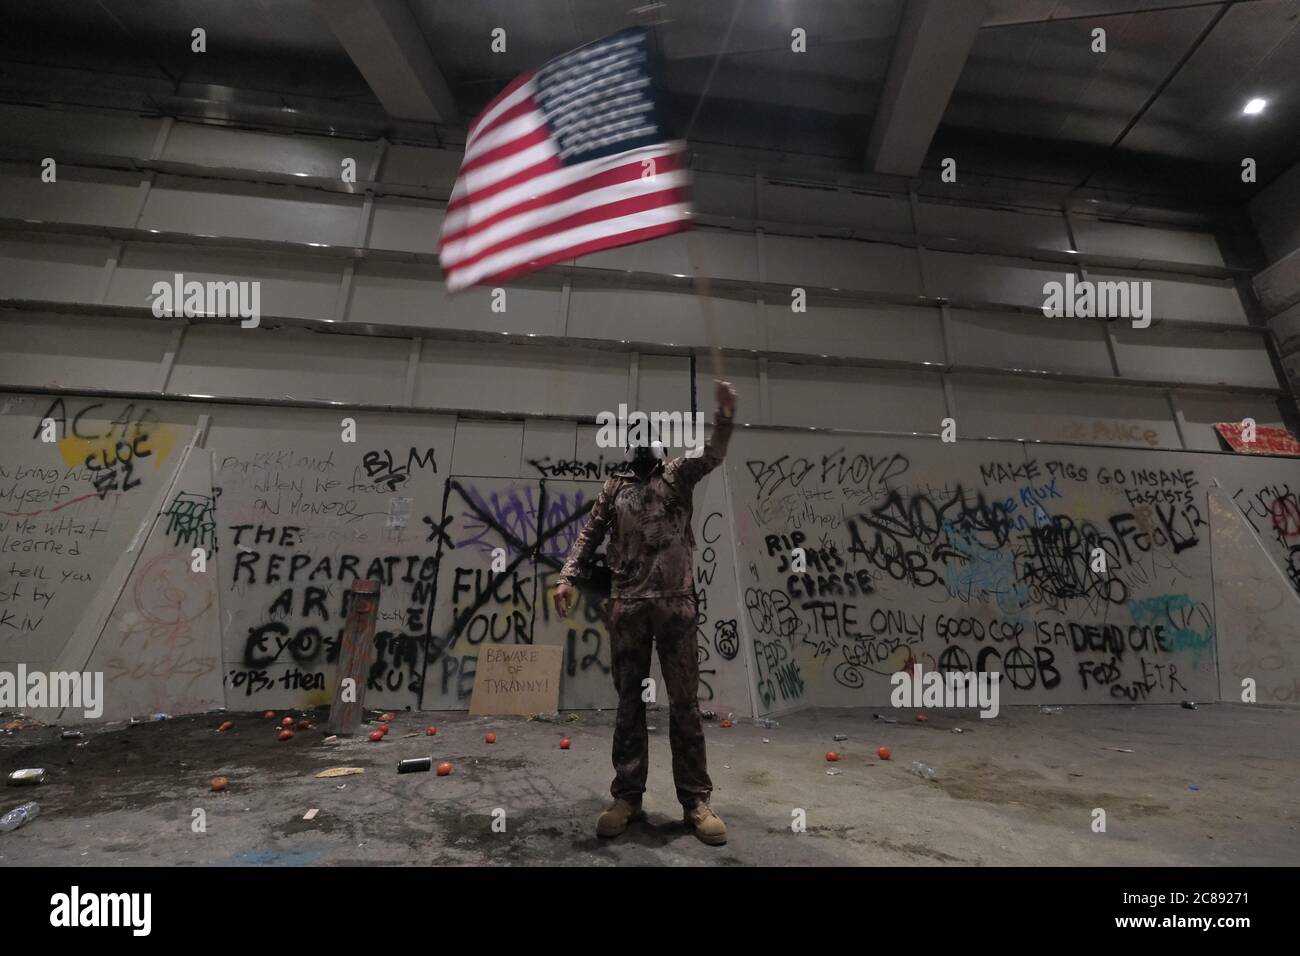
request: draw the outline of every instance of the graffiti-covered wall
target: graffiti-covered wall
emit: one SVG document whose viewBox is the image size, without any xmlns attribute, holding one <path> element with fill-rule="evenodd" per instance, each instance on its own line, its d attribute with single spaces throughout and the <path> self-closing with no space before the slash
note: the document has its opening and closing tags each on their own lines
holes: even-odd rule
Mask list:
<svg viewBox="0 0 1300 956">
<path fill-rule="evenodd" d="M 542 643 L 563 648 L 561 708 L 613 707 L 609 637 L 600 605 L 583 600 L 568 619 L 558 619 L 549 600 L 559 567 L 587 517 L 611 462 L 579 459 L 574 429 L 529 438 L 529 454 L 451 416 L 342 415 L 328 411 L 9 395 L 0 417 L 0 665 L 102 670 L 114 704 L 104 718 L 225 706 L 242 710 L 312 706 L 332 699 L 351 582 L 371 577 L 381 588 L 374 663 L 367 677 L 367 702 L 388 708 L 467 709 L 482 646 Z M 1148 703 L 1238 697 L 1249 680 L 1262 703 L 1300 702 L 1300 465 L 1293 460 L 1036 444 L 869 437 L 744 428 L 736 434 L 726 464 L 695 489 L 694 516 L 700 706 L 724 714 L 771 714 L 809 705 L 880 705 L 889 699 L 889 676 L 903 666 L 1001 673 L 1004 702 Z M 43 441 L 44 420 L 56 423 L 55 441 Z"/>
<path fill-rule="evenodd" d="M 1250 607 L 1281 608 L 1249 632 L 1267 654 L 1245 655 L 1235 628 L 1230 652 L 1239 672 L 1223 682 L 1223 694 L 1235 698 L 1242 678 L 1255 678 L 1261 701 L 1295 702 L 1292 680 L 1300 674 L 1300 620 L 1288 580 L 1291 522 L 1287 491 L 1300 475 L 1300 464 L 1290 461 L 1013 443 L 815 436 L 751 430 L 739 438 L 728 461 L 747 646 L 751 655 L 756 707 L 763 714 L 809 705 L 879 705 L 889 701 L 889 676 L 911 662 L 939 671 L 999 671 L 1005 702 L 1147 703 L 1218 697 L 1220 689 L 1209 494 L 1224 495 L 1256 530 L 1233 529 L 1233 567 L 1252 557 L 1252 582 L 1233 594 Z"/>
</svg>

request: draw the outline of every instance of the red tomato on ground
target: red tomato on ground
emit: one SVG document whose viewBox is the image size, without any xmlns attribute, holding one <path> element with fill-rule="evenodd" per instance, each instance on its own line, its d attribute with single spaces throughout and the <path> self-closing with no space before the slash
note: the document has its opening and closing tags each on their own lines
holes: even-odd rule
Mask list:
<svg viewBox="0 0 1300 956">
<path fill-rule="evenodd" d="M 287 729 L 280 731 L 280 733 L 277 738 L 282 741 L 286 741 L 294 737 L 294 731 Z"/>
<path fill-rule="evenodd" d="M 495 733 L 489 733 L 485 735 L 485 739 L 486 743 L 490 744 L 494 744 L 497 738 Z"/>
<path fill-rule="evenodd" d="M 825 757 L 828 762 L 835 762 L 839 760 L 839 753 L 832 751 L 826 753 Z"/>
<path fill-rule="evenodd" d="M 369 733 L 368 739 L 373 742 L 378 742 L 383 740 L 385 736 L 383 732 L 377 730 Z"/>
<path fill-rule="evenodd" d="M 438 765 L 436 772 L 438 776 L 445 776 L 450 774 L 452 770 L 452 765 L 448 762 L 443 762 Z"/>
<path fill-rule="evenodd" d="M 433 736 L 437 734 L 437 729 L 435 726 L 431 726 L 426 729 L 426 736 Z"/>
<path fill-rule="evenodd" d="M 889 747 L 881 746 L 877 751 L 879 759 L 884 760 L 889 760 L 891 757 L 891 752 Z"/>
<path fill-rule="evenodd" d="M 571 741 L 567 738 L 565 738 L 560 741 L 560 749 L 564 749 L 566 750 L 570 748 Z"/>
</svg>

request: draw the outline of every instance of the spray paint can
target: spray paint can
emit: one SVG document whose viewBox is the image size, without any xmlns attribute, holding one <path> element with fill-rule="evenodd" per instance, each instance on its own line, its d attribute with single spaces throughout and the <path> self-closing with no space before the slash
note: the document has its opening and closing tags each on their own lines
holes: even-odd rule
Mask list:
<svg viewBox="0 0 1300 956">
<path fill-rule="evenodd" d="M 401 760 L 398 765 L 397 769 L 399 774 L 419 772 L 429 772 L 432 768 L 432 757 L 422 757 Z"/>
</svg>

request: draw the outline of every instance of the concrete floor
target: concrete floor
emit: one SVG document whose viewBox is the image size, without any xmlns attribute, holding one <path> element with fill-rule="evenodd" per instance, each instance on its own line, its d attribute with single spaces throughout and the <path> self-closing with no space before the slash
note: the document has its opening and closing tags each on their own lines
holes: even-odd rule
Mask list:
<svg viewBox="0 0 1300 956">
<path fill-rule="evenodd" d="M 671 784 L 666 709 L 653 714 L 649 819 L 614 841 L 595 838 L 592 822 L 608 797 L 611 713 L 585 712 L 559 725 L 520 718 L 472 718 L 462 713 L 400 713 L 387 740 L 326 743 L 318 730 L 281 743 L 261 713 L 190 717 L 133 726 L 118 724 L 88 730 L 84 742 L 61 740 L 55 727 L 0 735 L 0 771 L 44 765 L 50 778 L 36 788 L 0 788 L 0 814 L 30 798 L 41 803 L 41 816 L 20 830 L 0 835 L 0 865 L 659 864 L 793 865 L 1006 864 L 1013 865 L 1300 864 L 1300 710 L 1204 704 L 1196 712 L 1175 706 L 1069 707 L 1056 714 L 1006 706 L 995 721 L 940 712 L 917 724 L 912 711 L 878 711 L 898 724 L 873 719 L 872 711 L 805 711 L 768 730 L 741 719 L 732 728 L 706 723 L 715 806 L 730 827 L 727 846 L 705 847 L 682 827 Z M 399 758 L 430 755 L 455 764 L 451 776 L 395 773 Z M 362 775 L 317 780 L 317 770 L 343 765 L 366 768 Z M 231 779 L 227 794 L 211 793 L 208 781 L 219 773 Z M 918 759 L 937 770 L 929 782 L 909 771 Z M 1106 833 L 1092 832 L 1093 808 L 1106 810 Z M 806 811 L 807 832 L 791 832 L 794 808 Z M 506 810 L 506 833 L 493 832 L 491 813 Z M 191 830 L 196 808 L 206 815 L 206 833 Z M 213 732 L 225 718 L 236 721 L 233 731 Z M 881 744 L 892 748 L 891 761 L 876 759 Z M 843 754 L 838 764 L 824 760 L 831 748 Z M 568 752 L 556 746 L 563 735 L 574 741 Z M 439 727 L 435 738 L 422 735 L 429 723 Z M 314 821 L 301 819 L 309 808 L 320 808 Z"/>
</svg>

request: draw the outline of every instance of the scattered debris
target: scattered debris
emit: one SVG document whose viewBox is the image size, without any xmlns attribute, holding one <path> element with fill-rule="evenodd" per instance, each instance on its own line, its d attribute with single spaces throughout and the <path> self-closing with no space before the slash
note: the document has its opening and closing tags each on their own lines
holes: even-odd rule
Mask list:
<svg viewBox="0 0 1300 956">
<path fill-rule="evenodd" d="M 152 716 L 152 720 L 156 722 L 165 721 L 171 719 L 171 715 L 161 712 L 155 712 Z"/>
<path fill-rule="evenodd" d="M 419 772 L 428 772 L 432 767 L 432 757 L 422 757 L 400 760 L 397 766 L 397 772 L 400 774 Z"/>
<path fill-rule="evenodd" d="M 228 788 L 229 779 L 223 776 L 218 776 L 211 779 L 210 784 L 210 789 L 214 792 L 223 792 Z"/>
<path fill-rule="evenodd" d="M 702 719 L 708 721 L 715 720 L 717 716 L 716 712 L 712 711 L 702 711 L 701 714 Z"/>
<path fill-rule="evenodd" d="M 1191 791 L 1199 791 L 1200 789 L 1199 785 L 1189 784 L 1187 788 Z"/>
<path fill-rule="evenodd" d="M 571 744 L 571 740 L 568 738 L 563 738 L 559 744 L 560 749 L 566 750 L 570 749 Z"/>
<path fill-rule="evenodd" d="M 840 775 L 841 771 L 837 769 L 826 770 L 826 774 L 831 776 Z"/>
<path fill-rule="evenodd" d="M 234 725 L 234 721 L 225 721 L 217 728 L 216 732 L 220 733 L 230 730 Z"/>
<path fill-rule="evenodd" d="M 565 718 L 565 722 L 576 722 L 581 719 L 581 715 L 575 712 L 570 712 Z"/>
<path fill-rule="evenodd" d="M 887 723 L 897 723 L 898 721 L 894 718 L 884 717 L 877 713 L 873 713 L 873 718 L 879 720 L 883 721 Z"/>
<path fill-rule="evenodd" d="M 1059 706 L 1040 706 L 1040 713 L 1046 715 L 1055 715 L 1063 712 L 1063 707 Z"/>
<path fill-rule="evenodd" d="M 552 711 L 529 715 L 527 719 L 531 721 L 535 720 L 545 722 L 554 723 L 558 723 L 560 719 L 559 711 Z"/>
<path fill-rule="evenodd" d="M 1198 710 L 1197 704 L 1193 701 L 1187 700 L 1181 702 L 1182 708 L 1192 710 Z"/>
<path fill-rule="evenodd" d="M 1108 747 L 1103 749 L 1105 749 L 1117 752 L 1124 753 L 1134 753 L 1135 751 L 1131 749 L 1115 747 Z"/>
<path fill-rule="evenodd" d="M 928 765 L 919 761 L 914 761 L 910 768 L 911 772 L 928 780 L 934 780 L 937 776 L 936 770 Z"/>
<path fill-rule="evenodd" d="M 331 735 L 324 738 L 324 743 L 338 743 L 340 738 L 336 735 Z"/>
<path fill-rule="evenodd" d="M 11 732 L 32 729 L 36 729 L 45 726 L 39 722 L 28 718 L 20 713 L 17 718 L 9 720 L 0 725 L 0 729 Z"/>
<path fill-rule="evenodd" d="M 962 728 L 958 727 L 954 727 L 951 732 L 955 734 L 961 734 L 965 732 Z"/>
<path fill-rule="evenodd" d="M 781 726 L 777 720 L 765 718 L 754 719 L 754 726 L 760 726 L 766 729 L 770 729 Z"/>
<path fill-rule="evenodd" d="M 40 811 L 39 804 L 31 802 L 13 809 L 0 818 L 0 832 L 7 832 L 17 829 L 38 816 Z"/>
<path fill-rule="evenodd" d="M 842 741 L 846 741 L 849 737 L 845 734 L 833 734 L 833 740 L 838 742 Z"/>
<path fill-rule="evenodd" d="M 302 819 L 305 821 L 313 820 L 319 812 L 319 808 L 312 808 L 305 813 Z"/>
<path fill-rule="evenodd" d="M 344 783 L 337 786 L 336 785 L 336 790 L 342 791 L 342 790 L 346 789 L 347 785 L 348 784 Z"/>
<path fill-rule="evenodd" d="M 9 785 L 17 786 L 22 785 L 36 785 L 44 782 L 46 771 L 42 768 L 18 769 L 10 773 L 7 778 Z"/>
<path fill-rule="evenodd" d="M 71 730 L 66 730 L 61 733 L 61 739 L 69 740 L 70 739 L 80 739 L 84 737 L 84 735 L 81 731 Z"/>
<path fill-rule="evenodd" d="M 1083 777 L 1084 775 L 1082 772 L 1070 771 L 1068 776 L 1075 777 Z"/>
<path fill-rule="evenodd" d="M 359 774 L 364 773 L 364 768 L 356 767 L 334 767 L 319 772 L 314 776 L 317 778 L 328 778 Z"/>
<path fill-rule="evenodd" d="M 450 774 L 452 770 L 452 764 L 449 762 L 443 762 L 438 765 L 436 772 L 438 776 L 446 776 Z"/>
<path fill-rule="evenodd" d="M 890 749 L 886 746 L 882 746 L 878 748 L 877 754 L 880 760 L 887 760 L 891 759 L 892 753 Z"/>
<path fill-rule="evenodd" d="M 765 744 L 770 743 L 770 739 L 768 738 L 762 738 L 762 742 Z"/>
<path fill-rule="evenodd" d="M 407 739 L 420 736 L 419 732 L 414 732 L 402 735 L 402 739 Z"/>
</svg>

